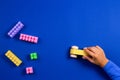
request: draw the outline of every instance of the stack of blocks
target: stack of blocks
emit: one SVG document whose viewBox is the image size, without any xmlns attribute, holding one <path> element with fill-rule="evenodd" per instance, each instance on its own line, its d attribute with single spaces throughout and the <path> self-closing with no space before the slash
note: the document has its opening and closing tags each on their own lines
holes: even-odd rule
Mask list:
<svg viewBox="0 0 120 80">
<path fill-rule="evenodd" d="M 35 71 L 33 71 L 33 67 L 26 67 L 26 74 L 31 74 Z"/>
<path fill-rule="evenodd" d="M 22 29 L 24 25 L 19 21 L 8 33 L 8 35 L 12 38 Z"/>
<path fill-rule="evenodd" d="M 17 66 L 19 66 L 22 62 L 12 51 L 8 50 L 5 55 L 8 59 L 9 59 Z"/>
</svg>

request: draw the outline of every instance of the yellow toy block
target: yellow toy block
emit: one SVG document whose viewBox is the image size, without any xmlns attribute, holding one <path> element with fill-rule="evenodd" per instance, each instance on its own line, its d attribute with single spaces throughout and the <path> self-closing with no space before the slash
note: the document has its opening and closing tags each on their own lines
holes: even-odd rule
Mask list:
<svg viewBox="0 0 120 80">
<path fill-rule="evenodd" d="M 9 59 L 17 66 L 19 66 L 22 62 L 12 51 L 8 50 L 5 55 L 8 59 Z"/>
<path fill-rule="evenodd" d="M 84 50 L 80 50 L 78 46 L 72 46 L 70 50 L 70 57 L 77 58 L 77 56 L 80 56 L 78 55 L 82 56 L 86 56 L 87 55 L 85 51 Z"/>
</svg>

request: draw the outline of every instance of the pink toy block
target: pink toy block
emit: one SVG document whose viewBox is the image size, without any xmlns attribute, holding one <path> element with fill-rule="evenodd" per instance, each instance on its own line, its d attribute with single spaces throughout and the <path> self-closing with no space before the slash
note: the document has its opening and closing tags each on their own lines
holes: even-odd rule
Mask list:
<svg viewBox="0 0 120 80">
<path fill-rule="evenodd" d="M 39 42 L 38 41 L 38 37 L 25 34 L 22 34 L 21 32 L 19 39 L 25 41 L 35 43 Z"/>
<path fill-rule="evenodd" d="M 32 74 L 33 72 L 33 67 L 26 67 L 26 74 Z"/>
</svg>

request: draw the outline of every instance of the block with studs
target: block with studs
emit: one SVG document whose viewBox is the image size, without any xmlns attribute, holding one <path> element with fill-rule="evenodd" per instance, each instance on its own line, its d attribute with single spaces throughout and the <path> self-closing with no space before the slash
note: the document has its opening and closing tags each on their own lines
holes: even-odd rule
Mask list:
<svg viewBox="0 0 120 80">
<path fill-rule="evenodd" d="M 23 62 L 10 50 L 8 50 L 5 54 L 6 57 L 13 62 L 16 66 L 21 66 L 19 65 Z"/>
<path fill-rule="evenodd" d="M 33 72 L 33 67 L 26 67 L 26 74 L 33 74 L 34 70 Z"/>
<path fill-rule="evenodd" d="M 12 38 L 25 26 L 23 24 L 20 20 L 8 33 L 8 35 Z"/>
<path fill-rule="evenodd" d="M 85 51 L 78 48 L 80 47 L 76 46 L 72 46 L 70 50 L 70 57 L 75 58 L 77 58 L 77 56 L 86 56 L 87 55 Z"/>
<path fill-rule="evenodd" d="M 25 41 L 35 43 L 39 42 L 38 41 L 38 37 L 25 34 L 21 33 L 19 39 Z"/>
<path fill-rule="evenodd" d="M 30 58 L 31 60 L 35 60 L 38 59 L 38 56 L 36 52 L 30 54 Z"/>
</svg>

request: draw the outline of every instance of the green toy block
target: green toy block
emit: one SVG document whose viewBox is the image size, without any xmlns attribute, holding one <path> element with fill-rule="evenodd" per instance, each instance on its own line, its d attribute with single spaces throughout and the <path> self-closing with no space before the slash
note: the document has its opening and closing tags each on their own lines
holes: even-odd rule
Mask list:
<svg viewBox="0 0 120 80">
<path fill-rule="evenodd" d="M 39 59 L 38 58 L 37 53 L 31 53 L 30 55 L 30 59 L 33 60 Z"/>
</svg>

